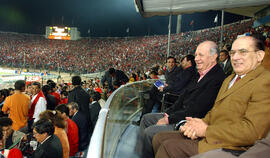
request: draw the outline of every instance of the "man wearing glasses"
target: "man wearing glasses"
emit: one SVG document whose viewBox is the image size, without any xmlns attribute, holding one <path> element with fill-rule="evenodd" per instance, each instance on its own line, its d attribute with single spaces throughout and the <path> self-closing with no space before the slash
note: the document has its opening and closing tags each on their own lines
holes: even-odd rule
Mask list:
<svg viewBox="0 0 270 158">
<path fill-rule="evenodd" d="M 188 157 L 211 150 L 221 148 L 224 150 L 239 154 L 247 149 L 254 144 L 255 141 L 264 138 L 267 134 L 270 128 L 270 105 L 270 72 L 260 66 L 265 54 L 263 41 L 251 36 L 245 36 L 234 41 L 230 52 L 233 69 L 235 73 L 229 76 L 223 83 L 213 107 L 203 119 L 188 117 L 186 117 L 187 122 L 184 126 L 180 127 L 180 131 L 158 133 L 153 140 L 153 146 L 156 158 L 176 157 L 183 158 Z"/>
<path fill-rule="evenodd" d="M 39 143 L 38 147 L 37 148 L 33 154 L 33 158 L 62 158 L 63 156 L 62 146 L 60 141 L 58 137 L 57 136 L 53 134 L 55 129 L 53 124 L 51 121 L 43 119 L 41 119 L 34 123 L 33 128 L 33 134 L 36 139 Z"/>
</svg>

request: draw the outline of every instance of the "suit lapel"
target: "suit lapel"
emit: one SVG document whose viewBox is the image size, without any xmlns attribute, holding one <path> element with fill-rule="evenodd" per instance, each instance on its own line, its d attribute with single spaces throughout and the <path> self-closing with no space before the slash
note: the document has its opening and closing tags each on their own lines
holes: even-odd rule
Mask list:
<svg viewBox="0 0 270 158">
<path fill-rule="evenodd" d="M 264 70 L 262 66 L 258 66 L 255 70 L 249 73 L 244 77 L 238 81 L 238 82 L 233 85 L 232 86 L 229 90 L 228 88 L 229 84 L 235 75 L 234 75 L 228 76 L 230 77 L 226 80 L 227 81 L 223 83 L 222 88 L 219 95 L 218 96 L 215 102 L 217 102 L 229 95 L 231 94 L 242 87 L 255 78 L 260 74 L 261 74 L 263 70 Z"/>
<path fill-rule="evenodd" d="M 220 67 L 221 70 L 221 68 L 219 64 L 216 64 L 202 79 L 196 84 L 195 88 L 199 88 L 205 84 L 207 81 L 208 83 L 209 77 L 210 76 L 211 76 L 216 73 L 218 67 Z"/>
<path fill-rule="evenodd" d="M 216 99 L 217 102 L 221 96 L 228 90 L 228 87 L 230 82 L 235 76 L 235 74 L 233 74 L 229 76 L 226 78 L 226 81 L 225 79 L 219 91 L 218 95 Z"/>
</svg>

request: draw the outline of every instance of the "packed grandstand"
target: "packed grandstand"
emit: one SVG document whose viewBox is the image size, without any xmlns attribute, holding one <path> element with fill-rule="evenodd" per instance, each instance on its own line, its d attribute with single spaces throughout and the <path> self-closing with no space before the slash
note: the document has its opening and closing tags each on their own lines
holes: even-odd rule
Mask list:
<svg viewBox="0 0 270 158">
<path fill-rule="evenodd" d="M 70 72 L 83 74 L 104 71 L 111 67 L 122 70 L 127 73 L 138 72 L 138 71 L 145 72 L 155 64 L 163 64 L 166 58 L 167 50 L 167 35 L 161 35 L 140 37 L 114 38 L 85 38 L 75 41 L 53 40 L 49 40 L 40 35 L 22 34 L 18 33 L 0 32 L 0 38 L 1 64 L 2 66 L 20 68 L 27 67 L 25 68 L 39 69 L 51 71 L 58 71 L 58 69 L 62 72 Z M 198 43 L 207 39 L 217 42 L 220 42 L 220 33 L 221 27 L 215 27 L 202 30 L 186 32 L 178 34 L 171 34 L 171 50 L 170 54 L 177 57 L 178 59 L 187 54 L 193 54 Z M 247 20 L 229 24 L 224 26 L 224 45 L 230 45 L 237 36 L 252 31 L 253 20 Z"/>
</svg>

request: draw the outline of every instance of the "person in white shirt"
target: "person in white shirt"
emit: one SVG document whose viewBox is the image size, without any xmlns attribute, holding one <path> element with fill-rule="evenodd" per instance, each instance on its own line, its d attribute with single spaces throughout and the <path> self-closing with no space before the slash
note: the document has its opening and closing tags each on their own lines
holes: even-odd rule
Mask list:
<svg viewBox="0 0 270 158">
<path fill-rule="evenodd" d="M 31 103 L 28 115 L 29 119 L 28 123 L 28 127 L 30 130 L 33 123 L 33 122 L 37 122 L 39 119 L 39 114 L 47 109 L 47 102 L 43 93 L 41 90 L 41 86 L 39 82 L 34 82 L 32 85 L 32 90 L 33 94 L 31 98 Z"/>
</svg>

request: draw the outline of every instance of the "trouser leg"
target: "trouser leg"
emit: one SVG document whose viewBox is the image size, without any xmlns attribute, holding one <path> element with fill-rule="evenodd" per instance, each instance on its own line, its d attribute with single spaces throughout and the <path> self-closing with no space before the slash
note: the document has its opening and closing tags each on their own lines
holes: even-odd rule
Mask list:
<svg viewBox="0 0 270 158">
<path fill-rule="evenodd" d="M 143 150 L 143 144 L 145 137 L 145 129 L 150 126 L 155 125 L 159 119 L 163 117 L 164 115 L 160 113 L 151 113 L 144 115 L 142 118 L 142 119 L 140 123 L 140 127 L 137 141 L 136 145 L 135 150 L 139 155 L 141 155 Z"/>
<path fill-rule="evenodd" d="M 186 137 L 179 133 L 179 131 L 175 131 L 173 132 L 162 132 L 155 135 L 153 139 L 153 147 L 155 155 L 156 158 L 188 158 L 191 156 L 198 154 L 198 140 L 192 140 Z"/>
<path fill-rule="evenodd" d="M 155 134 L 156 134 L 163 131 L 173 131 L 174 129 L 174 125 L 154 125 L 152 126 L 151 126 L 145 129 L 144 132 L 143 147 L 142 156 L 140 157 L 145 158 L 149 158 L 154 157 L 154 153 L 152 145 L 152 140 Z"/>
</svg>

